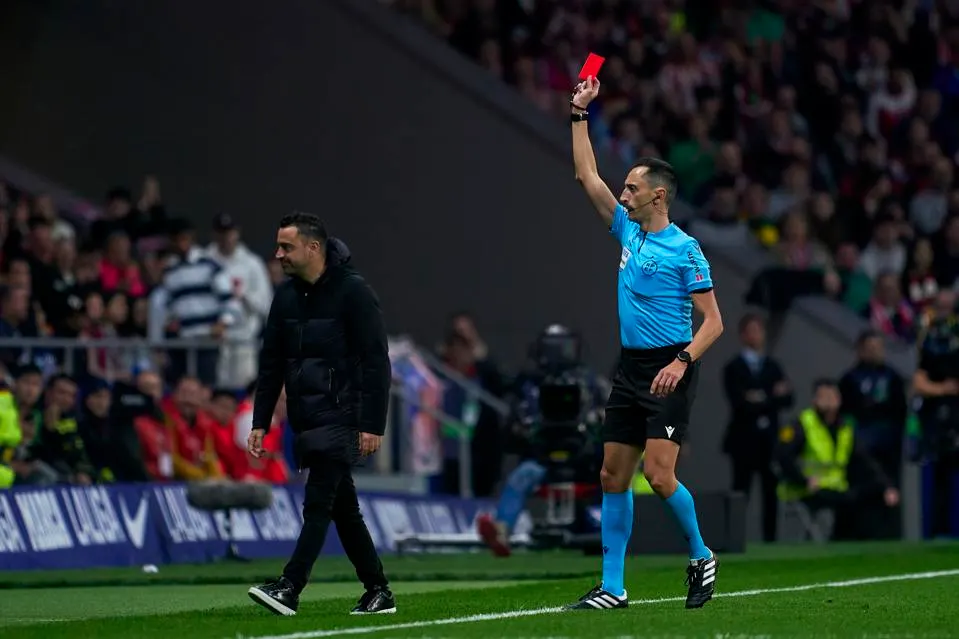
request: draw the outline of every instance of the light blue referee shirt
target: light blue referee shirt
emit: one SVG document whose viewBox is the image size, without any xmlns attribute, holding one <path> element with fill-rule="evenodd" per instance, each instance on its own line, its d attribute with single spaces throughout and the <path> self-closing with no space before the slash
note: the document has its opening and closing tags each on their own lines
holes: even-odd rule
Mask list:
<svg viewBox="0 0 959 639">
<path fill-rule="evenodd" d="M 673 224 L 656 233 L 644 232 L 639 223 L 629 220 L 626 208 L 617 204 L 610 231 L 619 241 L 622 247 L 618 281 L 618 308 L 622 346 L 633 349 L 650 349 L 691 342 L 692 338 L 692 303 L 691 294 L 710 290 L 712 286 L 710 267 L 697 241 Z"/>
</svg>

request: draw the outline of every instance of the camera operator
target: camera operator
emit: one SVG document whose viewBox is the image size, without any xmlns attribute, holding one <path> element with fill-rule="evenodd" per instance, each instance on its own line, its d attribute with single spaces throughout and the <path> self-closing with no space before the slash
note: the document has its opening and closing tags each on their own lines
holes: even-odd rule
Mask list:
<svg viewBox="0 0 959 639">
<path fill-rule="evenodd" d="M 913 387 L 919 401 L 918 417 L 922 427 L 922 448 L 924 457 L 933 463 L 932 537 L 948 536 L 950 532 L 950 508 L 955 500 L 952 494 L 952 478 L 959 468 L 959 319 L 956 307 L 956 294 L 948 289 L 938 294 L 928 327 L 919 338 L 919 364 L 913 378 Z"/>
<path fill-rule="evenodd" d="M 550 471 L 562 475 L 563 481 L 572 482 L 595 479 L 601 459 L 602 447 L 590 447 L 602 418 L 602 409 L 605 397 L 596 376 L 582 363 L 582 345 L 579 336 L 562 325 L 551 325 L 540 334 L 530 349 L 531 369 L 519 375 L 513 385 L 513 401 L 512 434 L 515 448 L 523 460 L 507 479 L 498 501 L 495 513 L 484 513 L 477 518 L 477 527 L 480 536 L 496 556 L 510 556 L 509 536 L 525 505 L 526 500 L 544 480 Z"/>
</svg>

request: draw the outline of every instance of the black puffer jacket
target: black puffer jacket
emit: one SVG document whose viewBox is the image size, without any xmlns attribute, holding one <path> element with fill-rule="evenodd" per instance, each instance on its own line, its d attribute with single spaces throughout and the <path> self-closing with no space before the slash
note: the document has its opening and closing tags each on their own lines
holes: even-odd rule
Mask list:
<svg viewBox="0 0 959 639">
<path fill-rule="evenodd" d="M 254 406 L 253 427 L 268 430 L 281 389 L 285 383 L 290 424 L 296 433 L 298 453 L 323 452 L 339 458 L 348 449 L 355 449 L 359 432 L 384 434 L 391 377 L 386 331 L 378 301 L 373 290 L 350 264 L 350 252 L 342 241 L 331 237 L 327 244 L 327 270 L 313 285 L 299 278 L 290 278 L 277 288 L 264 332 Z"/>
</svg>

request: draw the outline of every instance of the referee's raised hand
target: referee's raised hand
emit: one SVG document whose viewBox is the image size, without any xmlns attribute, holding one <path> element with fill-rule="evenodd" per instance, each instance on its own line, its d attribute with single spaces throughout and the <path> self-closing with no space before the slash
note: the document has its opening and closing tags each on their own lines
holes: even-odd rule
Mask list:
<svg viewBox="0 0 959 639">
<path fill-rule="evenodd" d="M 571 105 L 584 110 L 597 96 L 600 88 L 600 83 L 597 78 L 590 76 L 584 81 L 579 83 L 575 88 L 571 101 Z"/>
<path fill-rule="evenodd" d="M 659 371 L 651 384 L 650 391 L 654 396 L 664 397 L 673 392 L 685 374 L 688 365 L 677 359 Z"/>
</svg>

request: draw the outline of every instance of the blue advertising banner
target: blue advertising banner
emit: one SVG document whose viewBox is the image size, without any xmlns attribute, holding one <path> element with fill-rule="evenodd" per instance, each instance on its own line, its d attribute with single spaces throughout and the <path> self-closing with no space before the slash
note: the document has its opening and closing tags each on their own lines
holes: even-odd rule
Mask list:
<svg viewBox="0 0 959 639">
<path fill-rule="evenodd" d="M 210 513 L 195 509 L 187 503 L 185 483 L 80 487 L 20 488 L 0 492 L 0 570 L 20 570 L 133 566 L 201 562 L 225 556 L 229 542 L 235 543 L 240 554 L 250 558 L 284 558 L 292 552 L 302 521 L 303 486 L 297 485 L 274 486 L 274 500 L 270 509 L 254 512 L 244 510 Z M 489 502 L 449 497 L 362 493 L 358 499 L 377 549 L 386 554 L 396 549 L 396 540 L 408 534 L 472 534 L 477 513 L 490 507 Z M 344 553 L 333 525 L 323 550 L 326 555 Z"/>
</svg>

